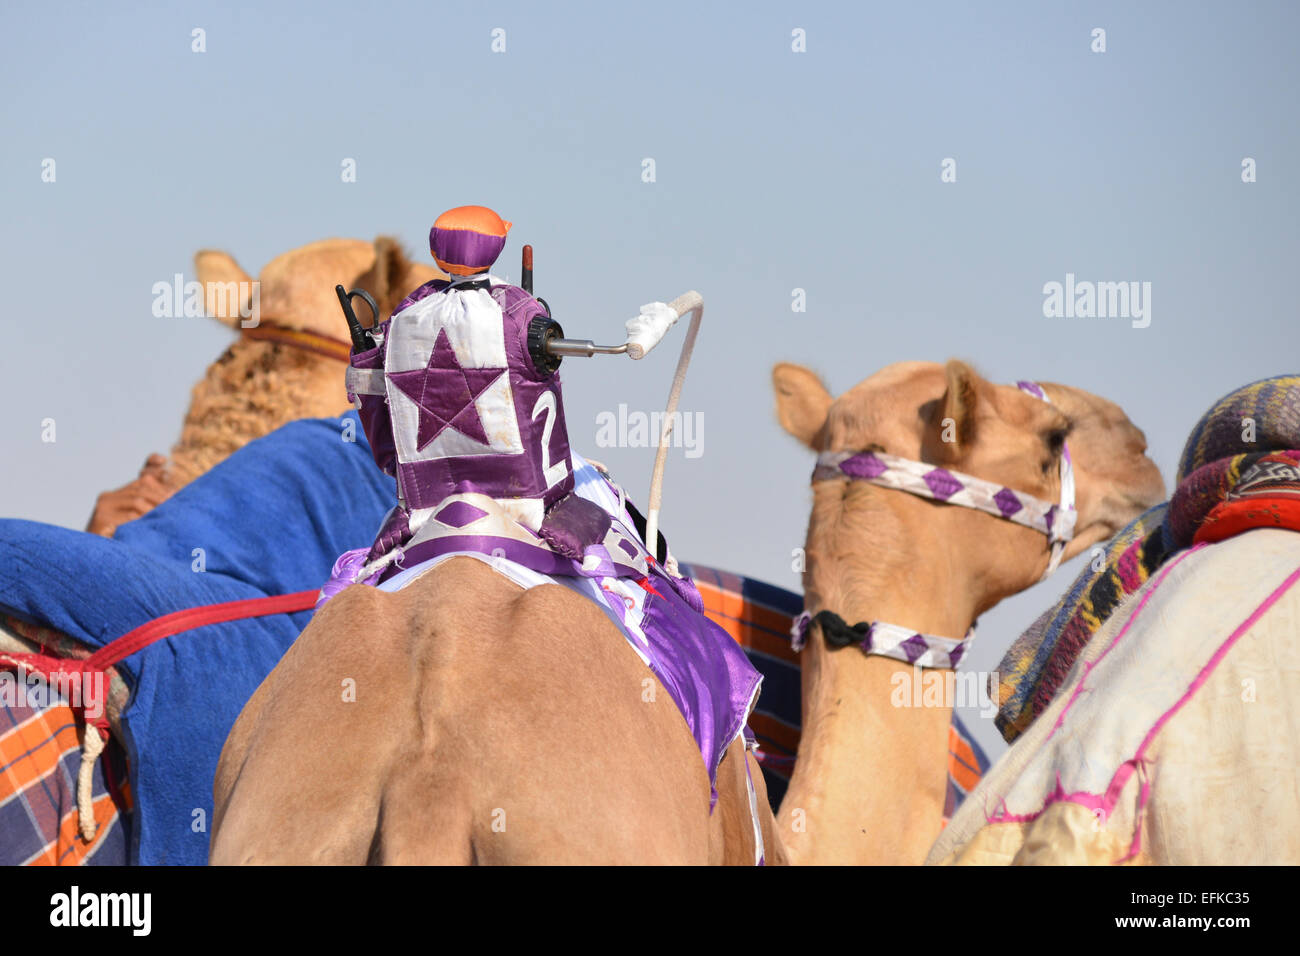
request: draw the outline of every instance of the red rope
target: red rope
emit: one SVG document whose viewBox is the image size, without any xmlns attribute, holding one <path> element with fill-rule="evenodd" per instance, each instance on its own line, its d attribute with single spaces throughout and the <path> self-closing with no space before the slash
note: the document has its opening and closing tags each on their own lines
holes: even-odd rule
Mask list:
<svg viewBox="0 0 1300 956">
<path fill-rule="evenodd" d="M 185 609 L 156 618 L 134 629 L 105 645 L 84 660 L 37 653 L 0 653 L 0 668 L 20 666 L 39 675 L 49 682 L 52 676 L 103 672 L 115 664 L 162 639 L 208 625 L 276 614 L 296 612 L 313 608 L 319 594 L 318 590 L 308 590 L 288 594 L 234 601 Z M 102 716 L 88 721 L 107 733 L 107 718 Z"/>
<path fill-rule="evenodd" d="M 186 609 L 162 616 L 138 627 L 101 648 L 84 661 L 87 669 L 105 669 L 159 640 L 189 630 L 212 624 L 282 613 L 291 613 L 313 608 L 319 595 L 318 589 L 288 594 L 235 601 Z"/>
</svg>

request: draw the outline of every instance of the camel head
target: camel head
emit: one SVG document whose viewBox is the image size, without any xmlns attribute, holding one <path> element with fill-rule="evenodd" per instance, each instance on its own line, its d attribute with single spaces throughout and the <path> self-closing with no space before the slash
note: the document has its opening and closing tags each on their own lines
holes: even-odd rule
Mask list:
<svg viewBox="0 0 1300 956">
<path fill-rule="evenodd" d="M 1060 501 L 1062 452 L 1067 440 L 1075 472 L 1077 517 L 1074 536 L 1065 549 L 1067 559 L 1108 538 L 1144 510 L 1164 499 L 1164 486 L 1157 468 L 1146 454 L 1146 438 L 1117 405 L 1077 388 L 1043 383 L 1049 403 L 1010 385 L 995 385 L 962 361 L 942 364 L 915 362 L 891 364 L 835 400 L 814 373 L 798 365 L 778 364 L 772 372 L 780 424 L 813 451 L 882 453 L 935 465 L 997 483 L 1048 502 Z M 970 508 L 953 506 L 860 481 L 844 479 L 816 481 L 806 554 L 805 588 L 809 607 L 871 605 L 877 609 L 880 589 L 896 591 L 921 566 L 938 577 L 935 600 L 954 603 L 973 618 L 998 601 L 1035 583 L 1048 567 L 1050 548 L 1042 532 Z"/>
<path fill-rule="evenodd" d="M 373 242 L 351 239 L 330 239 L 313 242 L 278 256 L 263 268 L 259 280 L 259 319 L 299 330 L 317 333 L 346 342 L 350 337 L 334 290 L 337 284 L 370 292 L 379 306 L 383 321 L 404 297 L 423 283 L 446 276 L 433 266 L 410 262 L 397 240 L 381 236 Z M 253 280 L 226 251 L 202 250 L 195 257 L 197 277 L 205 291 L 205 304 L 208 314 L 236 328 L 248 313 Z M 362 324 L 370 324 L 368 309 L 358 300 L 355 307 Z"/>
</svg>

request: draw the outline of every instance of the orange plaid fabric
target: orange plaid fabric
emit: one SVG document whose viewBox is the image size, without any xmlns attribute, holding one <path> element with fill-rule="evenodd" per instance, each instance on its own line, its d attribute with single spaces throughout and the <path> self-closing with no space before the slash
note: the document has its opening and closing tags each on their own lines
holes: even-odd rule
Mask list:
<svg viewBox="0 0 1300 956">
<path fill-rule="evenodd" d="M 132 805 L 121 748 L 112 742 L 96 764 L 92 790 L 92 811 L 99 828 L 88 843 L 81 837 L 76 799 L 76 779 L 81 760 L 81 736 L 84 729 L 73 710 L 58 700 L 0 702 L 0 865 L 64 865 L 95 864 L 124 865 L 127 861 L 128 837 L 126 823 Z"/>
</svg>

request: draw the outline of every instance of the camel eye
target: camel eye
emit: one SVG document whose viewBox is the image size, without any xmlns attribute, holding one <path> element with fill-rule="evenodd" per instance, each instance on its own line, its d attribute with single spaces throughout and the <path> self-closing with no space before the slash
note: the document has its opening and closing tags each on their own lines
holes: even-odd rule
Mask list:
<svg viewBox="0 0 1300 956">
<path fill-rule="evenodd" d="M 1072 426 L 1068 425 L 1053 429 L 1044 435 L 1044 440 L 1050 455 L 1042 465 L 1043 475 L 1048 475 L 1062 456 L 1068 436 Z"/>
</svg>

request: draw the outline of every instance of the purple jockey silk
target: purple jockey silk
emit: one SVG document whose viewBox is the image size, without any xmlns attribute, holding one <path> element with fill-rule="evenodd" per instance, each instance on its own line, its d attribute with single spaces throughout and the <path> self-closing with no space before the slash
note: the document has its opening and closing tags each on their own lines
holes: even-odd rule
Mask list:
<svg viewBox="0 0 1300 956">
<path fill-rule="evenodd" d="M 742 649 L 732 638 L 691 604 L 703 605 L 698 593 L 690 579 L 671 579 L 656 567 L 652 582 L 660 594 L 647 597 L 641 628 L 648 641 L 649 666 L 681 712 L 698 744 L 711 780 L 711 811 L 717 798 L 716 772 L 728 746 L 745 730 L 749 713 L 757 700 L 762 679 Z M 658 585 L 659 579 L 673 582 L 668 588 Z"/>
<path fill-rule="evenodd" d="M 569 495 L 556 504 L 547 515 L 541 526 L 540 535 L 554 550 L 570 558 L 582 559 L 589 543 L 604 540 L 611 527 L 611 518 L 603 509 L 586 499 L 576 495 Z M 629 542 L 620 542 L 620 547 L 630 558 L 635 552 L 635 546 Z M 440 512 L 438 518 L 445 521 L 444 513 Z"/>
<path fill-rule="evenodd" d="M 566 556 L 541 536 L 514 522 L 488 497 L 469 493 L 439 508 L 404 551 L 402 562 L 365 582 L 387 590 L 398 590 L 444 559 L 460 555 L 478 557 L 524 588 L 552 582 L 578 592 L 600 606 L 668 693 L 686 721 L 709 772 L 712 800 L 716 800 L 716 770 L 728 746 L 742 733 L 763 679 L 736 641 L 703 614 L 701 598 L 690 579 L 673 577 L 649 558 L 628 513 L 620 507 L 617 487 L 579 457 L 574 455 L 575 499 L 595 505 L 603 517 L 593 529 L 590 514 L 582 514 L 572 541 L 590 540 L 605 525 L 602 538 L 585 546 L 581 560 Z M 368 549 L 357 549 L 338 558 L 334 576 L 323 588 L 318 608 L 354 580 Z M 580 667 L 580 648 L 575 635 L 575 667 Z"/>
<path fill-rule="evenodd" d="M 545 510 L 572 490 L 572 476 L 567 467 L 569 450 L 559 374 L 540 375 L 534 369 L 526 347 L 529 321 L 546 312 L 542 305 L 520 288 L 496 281 L 489 290 L 456 290 L 445 280 L 433 280 L 409 295 L 379 329 L 383 339 L 378 348 L 352 356 L 352 366 L 361 369 L 383 369 L 391 386 L 387 395 L 360 395 L 360 416 L 378 466 L 399 481 L 399 492 L 408 511 L 433 507 L 449 494 L 474 491 L 499 499 L 537 499 Z M 424 320 L 438 327 L 444 316 L 422 318 L 442 296 L 463 301 L 461 310 L 451 303 L 444 310 L 452 322 L 438 329 L 426 364 L 423 353 L 405 360 L 411 369 L 394 367 L 404 359 L 390 354 L 406 328 Z M 418 417 L 417 452 L 402 449 L 403 437 L 394 433 L 395 405 L 409 401 Z M 458 443 L 449 452 L 439 453 L 427 443 L 440 439 Z M 462 363 L 462 354 L 476 351 L 476 366 Z M 484 355 L 499 353 L 494 364 L 482 365 Z"/>
<path fill-rule="evenodd" d="M 486 270 L 491 267 L 502 251 L 506 242 L 506 235 L 494 236 L 468 229 L 442 228 L 435 225 L 430 231 L 430 247 L 438 261 L 452 263 L 475 270 Z"/>
</svg>

